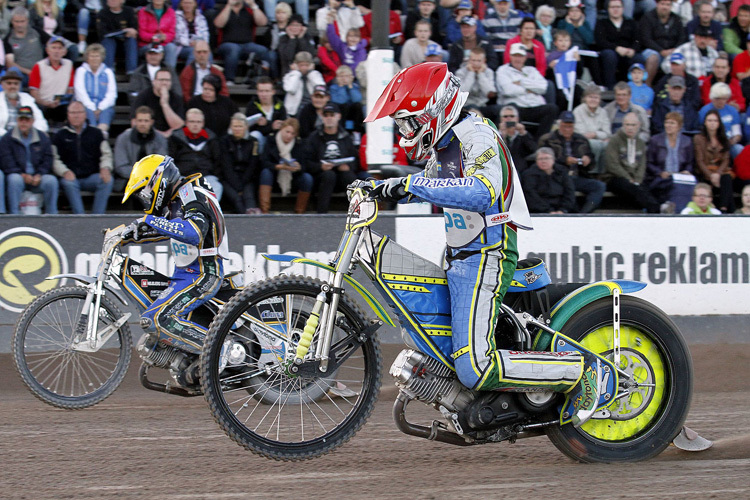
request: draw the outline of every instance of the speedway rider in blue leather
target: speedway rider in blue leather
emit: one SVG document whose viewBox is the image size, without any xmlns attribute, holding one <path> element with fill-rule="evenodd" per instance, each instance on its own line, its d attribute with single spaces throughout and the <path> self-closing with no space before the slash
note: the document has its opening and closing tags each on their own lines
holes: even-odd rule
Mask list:
<svg viewBox="0 0 750 500">
<path fill-rule="evenodd" d="M 460 82 L 443 63 L 422 63 L 402 70 L 393 78 L 365 120 L 369 122 L 387 116 L 394 119 L 401 135 L 400 144 L 414 161 L 429 158 L 424 171 L 417 174 L 376 182 L 369 196 L 389 201 L 425 201 L 443 208 L 446 225 L 446 270 L 451 300 L 453 357 L 458 378 L 466 386 L 475 390 L 550 390 L 569 393 L 576 409 L 572 422 L 579 426 L 594 414 L 598 398 L 598 374 L 595 358 L 574 351 L 552 352 L 522 352 L 496 349 L 494 334 L 500 304 L 512 280 L 518 259 L 517 236 L 518 229 L 533 229 L 519 179 L 508 149 L 491 121 L 461 110 L 467 94 L 460 91 Z"/>
<path fill-rule="evenodd" d="M 186 319 L 190 312 L 209 300 L 219 291 L 223 277 L 223 258 L 229 257 L 224 217 L 214 193 L 199 174 L 182 177 L 172 158 L 155 154 L 144 157 L 134 165 L 123 197 L 123 203 L 133 194 L 143 205 L 146 216 L 133 222 L 123 234 L 124 243 L 147 243 L 170 239 L 170 247 L 175 263 L 175 270 L 168 287 L 142 314 L 141 324 L 146 331 L 158 332 L 158 340 L 193 354 L 200 354 L 206 333 L 203 327 Z"/>
</svg>

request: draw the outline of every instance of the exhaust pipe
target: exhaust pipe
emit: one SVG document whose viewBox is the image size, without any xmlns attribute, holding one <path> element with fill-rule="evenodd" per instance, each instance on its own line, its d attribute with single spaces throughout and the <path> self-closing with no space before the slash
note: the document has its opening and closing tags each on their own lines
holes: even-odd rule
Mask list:
<svg viewBox="0 0 750 500">
<path fill-rule="evenodd" d="M 472 441 L 468 441 L 458 434 L 440 428 L 437 421 L 433 421 L 433 425 L 430 427 L 412 424 L 407 421 L 405 415 L 405 411 L 410 399 L 403 392 L 399 392 L 393 407 L 393 415 L 395 423 L 398 429 L 405 434 L 459 446 L 470 446 L 476 444 Z"/>
</svg>

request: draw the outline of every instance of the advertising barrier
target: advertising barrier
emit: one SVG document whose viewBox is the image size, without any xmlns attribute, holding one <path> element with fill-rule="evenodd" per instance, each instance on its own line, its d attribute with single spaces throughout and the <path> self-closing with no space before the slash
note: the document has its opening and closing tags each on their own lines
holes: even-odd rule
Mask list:
<svg viewBox="0 0 750 500">
<path fill-rule="evenodd" d="M 545 216 L 534 218 L 535 231 L 522 231 L 519 237 L 520 257 L 539 256 L 545 260 L 553 280 L 559 282 L 585 282 L 614 278 L 633 279 L 646 282 L 649 286 L 638 294 L 673 315 L 697 316 L 722 315 L 735 318 L 735 325 L 746 325 L 743 316 L 750 312 L 747 300 L 750 278 L 750 218 L 736 217 Z M 23 308 L 37 296 L 56 287 L 76 284 L 68 280 L 45 280 L 49 276 L 67 273 L 94 275 L 99 261 L 104 228 L 132 222 L 134 215 L 110 216 L 3 216 L 0 220 L 0 353 L 9 351 L 13 326 Z M 262 253 L 283 253 L 327 262 L 332 258 L 342 233 L 344 215 L 277 215 L 259 217 L 227 216 L 230 256 L 225 268 L 227 272 L 244 271 L 246 284 L 282 273 L 319 277 L 320 268 L 302 265 L 287 266 L 263 259 Z M 379 233 L 393 235 L 400 244 L 437 263 L 441 262 L 444 246 L 444 219 L 440 216 L 397 216 L 383 213 L 373 228 Z M 125 252 L 132 258 L 164 274 L 169 274 L 172 264 L 166 243 L 128 246 Z M 399 340 L 396 330 L 384 327 L 381 338 L 386 342 Z M 732 327 L 735 335 L 750 337 L 745 326 Z M 359 271 L 354 277 L 378 296 Z M 703 329 L 716 329 L 716 321 L 710 320 Z"/>
</svg>

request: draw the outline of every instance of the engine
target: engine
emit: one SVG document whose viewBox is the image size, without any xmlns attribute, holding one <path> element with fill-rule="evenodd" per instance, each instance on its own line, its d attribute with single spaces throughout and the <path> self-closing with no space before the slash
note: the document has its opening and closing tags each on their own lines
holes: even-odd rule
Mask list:
<svg viewBox="0 0 750 500">
<path fill-rule="evenodd" d="M 396 385 L 411 398 L 421 401 L 427 404 L 438 404 L 453 412 L 458 412 L 467 406 L 474 398 L 474 393 L 463 386 L 459 381 L 453 371 L 438 361 L 415 350 L 405 349 L 397 357 L 390 370 L 390 374 L 396 378 Z"/>
</svg>

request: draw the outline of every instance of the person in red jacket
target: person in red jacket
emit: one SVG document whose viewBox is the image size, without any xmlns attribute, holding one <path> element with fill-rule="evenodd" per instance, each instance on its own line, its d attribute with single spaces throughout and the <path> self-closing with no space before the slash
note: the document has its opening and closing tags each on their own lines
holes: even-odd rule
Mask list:
<svg viewBox="0 0 750 500">
<path fill-rule="evenodd" d="M 543 43 L 535 39 L 536 33 L 536 23 L 533 18 L 524 18 L 521 22 L 519 35 L 508 40 L 506 46 L 511 47 L 516 43 L 522 43 L 526 48 L 527 58 L 526 65 L 532 65 L 538 70 L 541 75 L 545 75 L 547 67 L 546 52 Z M 510 50 L 504 52 L 503 60 L 505 64 L 510 63 Z"/>
<path fill-rule="evenodd" d="M 320 44 L 318 48 L 317 54 L 320 61 L 321 71 L 323 77 L 326 84 L 328 84 L 335 78 L 337 69 L 342 64 L 339 56 L 332 47 L 325 33 L 321 33 L 319 38 Z"/>
<path fill-rule="evenodd" d="M 145 53 L 152 44 L 164 46 L 165 54 L 164 62 L 168 65 L 174 68 L 177 61 L 178 49 L 174 42 L 176 27 L 176 14 L 174 10 L 165 0 L 151 0 L 150 4 L 142 8 L 138 13 L 138 42 L 140 54 L 144 55 Z"/>
<path fill-rule="evenodd" d="M 730 65 L 728 57 L 722 53 L 714 62 L 712 72 L 707 75 L 700 78 L 702 105 L 710 104 L 710 89 L 712 85 L 719 82 L 725 83 L 730 86 L 731 93 L 731 97 L 727 104 L 734 106 L 741 114 L 746 110 L 746 100 L 742 92 L 740 82 L 735 78 L 730 76 Z"/>
<path fill-rule="evenodd" d="M 223 96 L 229 97 L 229 93 L 222 70 L 218 66 L 213 66 L 210 62 L 210 48 L 208 42 L 201 40 L 197 40 L 193 48 L 194 59 L 191 63 L 186 65 L 179 76 L 179 80 L 182 90 L 183 98 L 186 103 L 194 96 L 202 94 L 202 86 L 203 78 L 209 74 L 216 75 L 221 81 L 221 89 L 219 94 Z"/>
</svg>

